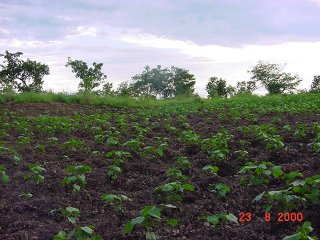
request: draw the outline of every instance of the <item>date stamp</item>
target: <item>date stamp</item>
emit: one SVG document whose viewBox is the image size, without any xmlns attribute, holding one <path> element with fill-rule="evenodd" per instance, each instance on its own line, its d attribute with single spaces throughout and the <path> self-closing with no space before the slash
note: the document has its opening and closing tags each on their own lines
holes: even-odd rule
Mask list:
<svg viewBox="0 0 320 240">
<path fill-rule="evenodd" d="M 266 222 L 299 222 L 303 221 L 304 217 L 303 213 L 301 212 L 281 212 L 275 213 L 265 212 L 263 218 Z M 256 216 L 252 216 L 254 215 L 249 212 L 240 212 L 239 215 L 239 222 L 244 223 L 246 223 L 251 222 Z"/>
</svg>

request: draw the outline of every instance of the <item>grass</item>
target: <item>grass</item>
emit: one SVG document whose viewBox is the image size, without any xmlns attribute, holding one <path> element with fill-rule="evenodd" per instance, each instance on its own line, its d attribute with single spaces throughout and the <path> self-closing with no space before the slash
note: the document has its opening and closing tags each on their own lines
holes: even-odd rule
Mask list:
<svg viewBox="0 0 320 240">
<path fill-rule="evenodd" d="M 241 95 L 226 99 L 216 98 L 218 99 L 210 99 L 186 97 L 178 97 L 170 99 L 163 99 L 159 100 L 153 99 L 135 99 L 130 97 L 110 96 L 100 96 L 88 94 L 71 94 L 46 92 L 48 93 L 24 93 L 16 94 L 12 93 L 6 94 L 0 94 L 0 103 L 8 102 L 21 103 L 56 103 L 77 104 L 102 105 L 117 107 L 165 107 L 170 108 L 170 106 L 187 105 L 191 108 L 195 107 L 198 109 L 209 105 L 214 108 L 221 106 L 225 106 L 233 108 L 258 109 L 260 113 L 264 108 L 266 112 L 320 112 L 320 94 L 313 93 L 309 93 L 285 95 L 260 96 L 252 95 Z"/>
</svg>

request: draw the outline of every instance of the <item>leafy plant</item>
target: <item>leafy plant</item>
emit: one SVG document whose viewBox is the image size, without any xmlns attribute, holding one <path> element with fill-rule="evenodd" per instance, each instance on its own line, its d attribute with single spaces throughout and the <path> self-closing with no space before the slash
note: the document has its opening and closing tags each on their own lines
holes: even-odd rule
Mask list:
<svg viewBox="0 0 320 240">
<path fill-rule="evenodd" d="M 101 198 L 107 204 L 109 204 L 114 207 L 115 210 L 118 211 L 122 212 L 123 210 L 123 205 L 122 207 L 123 202 L 128 201 L 132 201 L 131 199 L 124 195 L 119 194 L 121 195 L 107 194 L 103 194 Z"/>
<path fill-rule="evenodd" d="M 0 165 L 0 183 L 7 184 L 9 183 L 9 177 L 6 173 L 6 167 L 4 165 Z"/>
<path fill-rule="evenodd" d="M 210 184 L 209 187 L 209 191 L 212 192 L 216 193 L 217 194 L 219 198 L 225 198 L 227 193 L 229 193 L 231 190 L 229 186 L 225 184 L 221 183 L 217 183 L 219 184 Z"/>
<path fill-rule="evenodd" d="M 278 178 L 284 174 L 281 168 L 281 166 L 274 166 L 273 163 L 269 162 L 264 162 L 260 163 L 254 162 L 248 162 L 240 169 L 239 173 L 242 174 L 246 174 L 246 176 L 241 178 L 240 183 L 244 185 L 255 185 L 268 184 L 270 180 L 271 176 Z"/>
<path fill-rule="evenodd" d="M 25 193 L 21 194 L 18 196 L 26 200 L 31 199 L 33 196 L 33 194 L 29 193 Z"/>
<path fill-rule="evenodd" d="M 223 130 L 210 138 L 204 139 L 201 144 L 201 149 L 209 154 L 209 157 L 216 162 L 225 161 L 229 152 L 228 145 L 228 140 L 230 140 L 233 136 L 227 131 Z"/>
<path fill-rule="evenodd" d="M 183 199 L 182 195 L 180 194 L 184 192 L 184 191 L 188 191 L 192 192 L 195 191 L 194 186 L 191 184 L 182 184 L 182 183 L 178 181 L 176 182 L 172 182 L 161 185 L 154 190 L 160 194 L 159 196 L 161 200 L 162 199 L 166 201 L 182 201 Z"/>
<path fill-rule="evenodd" d="M 124 233 L 127 234 L 131 233 L 136 225 L 141 225 L 145 230 L 145 235 L 147 240 L 154 240 L 159 239 L 155 232 L 152 232 L 152 227 L 161 220 L 161 209 L 156 207 L 156 206 L 151 205 L 143 208 L 140 212 L 140 216 L 127 222 L 124 228 Z"/>
<path fill-rule="evenodd" d="M 65 171 L 68 175 L 68 177 L 64 178 L 62 182 L 62 186 L 73 184 L 73 191 L 77 192 L 80 191 L 80 186 L 86 184 L 86 180 L 85 173 L 92 171 L 92 167 L 79 165 L 80 166 L 70 166 L 66 168 L 65 167 Z"/>
<path fill-rule="evenodd" d="M 189 161 L 187 157 L 181 156 L 182 157 L 178 157 L 176 160 L 176 161 L 181 169 L 186 169 L 190 167 L 191 166 L 191 162 Z"/>
<path fill-rule="evenodd" d="M 110 179 L 111 177 L 112 182 L 113 181 L 117 179 L 119 174 L 122 173 L 122 169 L 119 167 L 115 165 L 111 165 L 108 167 L 108 171 L 107 174 Z"/>
<path fill-rule="evenodd" d="M 200 136 L 192 131 L 193 130 L 184 130 L 186 131 L 182 131 L 181 136 L 177 139 L 182 142 L 183 142 L 188 145 L 191 144 L 196 144 L 196 145 L 200 143 L 201 139 L 200 141 Z"/>
<path fill-rule="evenodd" d="M 280 210 L 285 210 L 289 211 L 293 209 L 296 209 L 299 203 L 305 201 L 306 201 L 306 199 L 295 194 L 292 190 L 292 188 L 288 188 L 288 189 L 274 191 L 264 192 L 255 197 L 256 198 L 252 201 L 256 202 L 260 201 L 263 198 L 265 198 L 265 204 L 263 204 L 263 208 L 268 212 L 272 209 L 275 204 L 277 204 L 277 208 Z"/>
<path fill-rule="evenodd" d="M 68 141 L 62 144 L 61 143 L 61 148 L 64 149 L 71 149 L 73 151 L 78 151 L 76 150 L 82 151 L 86 151 L 87 149 L 85 145 L 85 142 L 81 140 L 73 139 L 72 139 Z"/>
<path fill-rule="evenodd" d="M 185 175 L 183 175 L 181 171 L 179 169 L 175 168 L 170 168 L 166 170 L 166 176 L 170 179 L 172 179 L 180 181 L 184 181 L 188 180 L 189 177 Z"/>
<path fill-rule="evenodd" d="M 315 236 L 309 236 L 310 233 L 314 230 L 311 225 L 311 222 L 307 221 L 300 227 L 299 227 L 295 234 L 288 236 L 285 237 L 281 240 L 317 240 L 319 239 Z"/>
<path fill-rule="evenodd" d="M 238 223 L 238 220 L 236 216 L 231 213 L 227 214 L 221 213 L 222 214 L 217 214 L 206 216 L 199 217 L 201 218 L 199 219 L 205 220 L 211 224 L 215 227 L 221 225 L 226 222 L 231 222 Z"/>
<path fill-rule="evenodd" d="M 219 167 L 210 165 L 206 165 L 206 166 L 202 168 L 202 170 L 212 174 L 214 175 L 218 175 Z"/>
<path fill-rule="evenodd" d="M 28 167 L 31 173 L 26 176 L 27 179 L 32 179 L 33 182 L 37 184 L 38 184 L 44 181 L 44 176 L 42 175 L 46 170 L 38 164 L 34 163 L 35 164 L 29 164 Z"/>
<path fill-rule="evenodd" d="M 72 207 L 67 207 L 61 211 L 61 213 L 67 220 L 73 224 L 74 224 L 78 221 L 78 217 L 80 214 L 80 210 L 76 208 Z"/>
<path fill-rule="evenodd" d="M 94 226 L 84 226 L 82 227 L 80 226 L 75 229 L 69 232 L 63 231 L 61 231 L 53 237 L 53 240 L 103 240 L 103 238 L 94 232 L 95 228 Z"/>
</svg>

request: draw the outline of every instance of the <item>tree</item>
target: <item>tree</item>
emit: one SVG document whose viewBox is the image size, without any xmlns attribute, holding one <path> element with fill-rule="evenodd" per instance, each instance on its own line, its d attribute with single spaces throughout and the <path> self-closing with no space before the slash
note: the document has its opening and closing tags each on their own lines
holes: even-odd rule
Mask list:
<svg viewBox="0 0 320 240">
<path fill-rule="evenodd" d="M 271 64 L 267 62 L 259 61 L 257 65 L 247 72 L 252 74 L 251 79 L 257 83 L 259 83 L 263 86 L 268 90 L 269 94 L 281 94 L 287 92 L 291 92 L 296 89 L 296 88 L 302 80 L 298 75 L 293 75 L 289 73 L 283 72 L 284 67 L 277 64 Z"/>
<path fill-rule="evenodd" d="M 171 78 L 169 82 L 170 83 L 166 85 L 166 89 L 170 89 L 170 91 L 165 91 L 172 94 L 164 97 L 184 96 L 193 96 L 194 94 L 194 86 L 196 82 L 195 78 L 193 74 L 189 73 L 189 71 L 181 68 L 179 68 L 172 66 L 171 69 Z"/>
<path fill-rule="evenodd" d="M 92 92 L 95 88 L 99 87 L 102 83 L 106 84 L 107 89 L 109 86 L 110 88 L 110 84 L 106 83 L 107 75 L 106 75 L 101 71 L 103 64 L 104 63 L 98 63 L 94 62 L 92 67 L 88 67 L 87 63 L 81 60 L 73 60 L 69 57 L 67 62 L 66 67 L 70 67 L 72 68 L 72 72 L 76 74 L 76 77 L 81 79 L 81 80 L 78 87 L 79 88 L 79 92 Z"/>
<path fill-rule="evenodd" d="M 241 81 L 237 82 L 237 94 L 243 94 L 245 93 L 252 94 L 253 91 L 256 90 L 257 86 L 256 88 L 256 82 L 254 81 Z"/>
<path fill-rule="evenodd" d="M 119 96 L 131 96 L 132 94 L 132 90 L 129 85 L 128 82 L 123 82 L 121 83 L 120 83 L 116 91 L 115 92 L 116 95 Z"/>
<path fill-rule="evenodd" d="M 208 92 L 208 98 L 213 98 L 218 97 L 227 98 L 228 96 L 232 96 L 235 91 L 234 87 L 230 86 L 232 85 L 227 85 L 227 81 L 221 78 L 220 79 L 217 77 L 211 77 L 209 80 L 209 81 L 206 86 L 207 94 Z"/>
<path fill-rule="evenodd" d="M 158 67 L 152 69 L 148 66 L 145 67 L 143 72 L 132 77 L 133 82 L 130 84 L 130 88 L 134 97 L 150 97 L 169 98 L 182 95 L 189 96 L 193 94 L 194 90 L 195 79 L 193 74 L 190 74 L 188 70 L 183 69 L 172 66 L 171 69 L 165 68 L 161 68 L 161 65 L 156 66 Z"/>
<path fill-rule="evenodd" d="M 314 76 L 314 78 L 312 82 L 310 92 L 320 92 L 320 75 L 316 76 Z"/>
<path fill-rule="evenodd" d="M 19 59 L 23 53 L 21 52 L 11 53 L 6 50 L 5 54 L 0 54 L 0 56 L 4 58 L 3 64 L 0 64 L 1 69 L 0 74 L 0 90 L 4 91 L 7 90 L 12 89 L 16 90 L 20 92 L 39 92 L 42 90 L 43 82 L 43 77 L 49 74 L 49 68 L 47 65 L 28 59 L 26 61 Z"/>
</svg>

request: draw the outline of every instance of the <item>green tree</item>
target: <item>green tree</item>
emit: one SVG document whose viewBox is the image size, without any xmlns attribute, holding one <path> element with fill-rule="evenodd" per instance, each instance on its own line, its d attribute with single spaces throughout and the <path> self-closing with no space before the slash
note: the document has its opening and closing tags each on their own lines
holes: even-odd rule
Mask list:
<svg viewBox="0 0 320 240">
<path fill-rule="evenodd" d="M 293 75 L 289 73 L 283 72 L 284 67 L 277 64 L 272 64 L 267 62 L 259 61 L 257 65 L 247 72 L 252 73 L 251 79 L 257 83 L 259 83 L 266 88 L 269 94 L 281 94 L 287 92 L 291 92 L 296 89 L 296 88 L 302 80 L 298 75 Z"/>
<path fill-rule="evenodd" d="M 148 66 L 145 67 L 143 72 L 132 77 L 133 82 L 130 84 L 130 88 L 134 97 L 152 97 L 169 98 L 182 95 L 187 96 L 193 95 L 194 91 L 194 87 L 195 81 L 194 75 L 189 73 L 189 71 L 184 69 L 172 66 L 171 69 L 165 68 L 161 68 L 161 65 L 156 66 L 158 67 L 152 69 Z"/>
<path fill-rule="evenodd" d="M 320 92 L 320 75 L 316 75 L 318 76 L 314 76 L 314 78 L 312 82 L 310 92 Z"/>
<path fill-rule="evenodd" d="M 16 90 L 20 92 L 39 92 L 42 90 L 43 82 L 43 77 L 49 74 L 49 68 L 47 65 L 28 59 L 25 61 L 20 59 L 20 56 L 24 54 L 21 52 L 11 53 L 6 50 L 5 54 L 0 54 L 0 56 L 4 58 L 3 63 L 4 64 L 0 64 L 1 69 L 0 74 L 0 90 L 4 91 L 12 89 Z"/>
<path fill-rule="evenodd" d="M 237 88 L 236 90 L 237 94 L 242 94 L 247 93 L 252 94 L 253 91 L 257 89 L 256 82 L 254 81 L 241 81 L 237 82 Z"/>
<path fill-rule="evenodd" d="M 124 82 L 120 83 L 116 91 L 115 92 L 116 95 L 119 96 L 131 96 L 132 94 L 132 88 L 131 90 L 130 86 L 128 82 Z"/>
<path fill-rule="evenodd" d="M 171 93 L 168 95 L 164 94 L 164 98 L 165 97 L 186 96 L 193 96 L 194 94 L 194 86 L 196 82 L 195 78 L 193 74 L 189 73 L 189 71 L 185 69 L 179 68 L 172 66 L 171 69 L 171 78 L 167 84 L 165 89 L 164 93 Z M 170 89 L 168 90 L 166 92 L 166 89 Z"/>
<path fill-rule="evenodd" d="M 67 62 L 66 67 L 70 67 L 72 68 L 72 72 L 76 74 L 76 77 L 81 79 L 81 80 L 78 87 L 79 88 L 79 92 L 84 92 L 86 93 L 91 92 L 102 84 L 104 83 L 106 87 L 107 88 L 102 91 L 106 90 L 109 91 L 110 89 L 110 85 L 112 89 L 112 85 L 111 84 L 106 82 L 107 76 L 101 71 L 102 69 L 103 63 L 98 63 L 94 62 L 92 67 L 88 67 L 87 63 L 81 60 L 73 60 L 69 57 Z"/>
<path fill-rule="evenodd" d="M 220 79 L 217 77 L 211 77 L 209 80 L 209 81 L 206 86 L 206 89 L 208 94 L 208 98 L 212 98 L 219 97 L 226 98 L 233 95 L 235 91 L 234 87 L 230 86 L 232 85 L 227 85 L 227 81 L 221 78 Z"/>
</svg>

